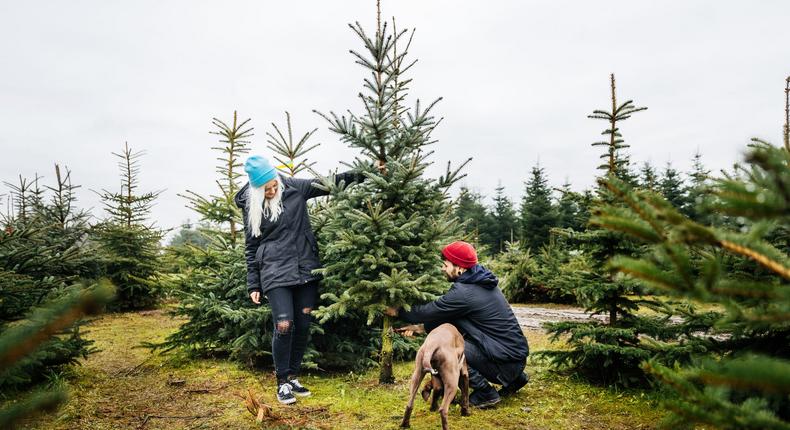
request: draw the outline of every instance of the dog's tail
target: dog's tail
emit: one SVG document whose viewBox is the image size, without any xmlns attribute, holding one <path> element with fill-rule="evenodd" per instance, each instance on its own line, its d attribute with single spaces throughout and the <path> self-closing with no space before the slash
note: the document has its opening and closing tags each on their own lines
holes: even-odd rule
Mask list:
<svg viewBox="0 0 790 430">
<path fill-rule="evenodd" d="M 422 358 L 422 365 L 424 372 L 431 373 L 431 375 L 437 375 L 438 371 L 432 368 L 431 360 L 436 350 L 436 348 L 424 351 Z"/>
<path fill-rule="evenodd" d="M 439 376 L 439 372 L 432 367 L 431 360 L 436 351 L 435 347 L 432 351 L 426 351 L 422 358 L 422 364 L 424 371 L 431 374 L 431 384 L 433 390 L 438 391 L 442 389 L 443 385 L 441 380 Z"/>
</svg>

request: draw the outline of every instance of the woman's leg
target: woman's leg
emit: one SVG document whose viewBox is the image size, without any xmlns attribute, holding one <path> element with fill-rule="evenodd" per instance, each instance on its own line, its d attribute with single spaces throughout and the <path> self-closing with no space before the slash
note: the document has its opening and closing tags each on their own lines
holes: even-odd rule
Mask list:
<svg viewBox="0 0 790 430">
<path fill-rule="evenodd" d="M 292 346 L 294 327 L 294 310 L 292 289 L 287 287 L 279 287 L 268 291 L 266 295 L 271 307 L 275 327 L 272 343 L 272 352 L 278 384 L 286 381 L 289 373 L 289 365 L 292 352 Z"/>
<path fill-rule="evenodd" d="M 289 375 L 294 376 L 298 376 L 301 368 L 301 364 L 308 341 L 310 332 L 310 326 L 312 319 L 310 313 L 315 306 L 317 298 L 317 293 L 319 281 L 314 281 L 301 286 L 291 287 L 293 294 L 293 304 L 294 326 L 293 341 L 289 365 Z"/>
</svg>

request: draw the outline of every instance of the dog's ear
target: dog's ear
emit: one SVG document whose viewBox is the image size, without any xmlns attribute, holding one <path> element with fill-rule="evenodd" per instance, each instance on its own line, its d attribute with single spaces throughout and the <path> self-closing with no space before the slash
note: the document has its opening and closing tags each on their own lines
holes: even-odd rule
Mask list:
<svg viewBox="0 0 790 430">
<path fill-rule="evenodd" d="M 432 389 L 433 389 L 432 379 L 428 379 L 428 380 L 424 385 L 422 389 L 421 394 L 424 400 L 424 401 L 428 401 L 430 397 Z"/>
</svg>

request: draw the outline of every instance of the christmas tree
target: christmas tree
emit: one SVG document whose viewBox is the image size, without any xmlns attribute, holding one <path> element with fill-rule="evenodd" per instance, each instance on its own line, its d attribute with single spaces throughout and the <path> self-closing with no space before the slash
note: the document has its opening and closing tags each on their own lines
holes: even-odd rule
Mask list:
<svg viewBox="0 0 790 430">
<path fill-rule="evenodd" d="M 241 213 L 233 200 L 243 181 L 242 157 L 250 151 L 248 145 L 253 134 L 249 119 L 239 120 L 235 110 L 232 121 L 226 122 L 216 118 L 211 121 L 216 130 L 209 132 L 219 137 L 220 145 L 211 147 L 219 153 L 216 168 L 218 193 L 207 197 L 188 190 L 181 196 L 187 199 L 187 205 L 197 213 L 202 226 L 198 229 L 208 243 L 204 248 L 191 245 L 172 247 L 171 251 L 185 266 L 181 273 L 172 277 L 180 302 L 174 313 L 188 319 L 164 343 L 153 346 L 167 351 L 178 348 L 189 353 L 202 356 L 223 355 L 250 365 L 261 364 L 269 361 L 273 326 L 270 307 L 266 304 L 258 306 L 251 301 L 246 290 L 247 269 L 245 261 Z"/>
<path fill-rule="evenodd" d="M 578 251 L 565 265 L 566 270 L 558 279 L 559 283 L 574 284 L 575 297 L 593 314 L 605 314 L 608 318 L 607 323 L 591 322 L 560 322 L 546 325 L 554 341 L 569 334 L 567 341 L 572 349 L 546 351 L 541 354 L 550 357 L 554 366 L 571 369 L 593 382 L 631 386 L 645 384 L 647 380 L 639 364 L 652 355 L 652 351 L 642 345 L 640 338 L 645 335 L 665 339 L 691 329 L 689 325 L 682 324 L 669 330 L 665 323 L 670 317 L 667 307 L 656 301 L 641 296 L 643 291 L 635 280 L 612 275 L 607 266 L 608 260 L 617 255 L 635 255 L 640 251 L 637 245 L 622 234 L 590 226 L 585 232 L 566 231 L 562 234 Z M 616 178 L 627 183 L 634 183 L 635 179 L 630 172 L 627 154 L 622 153 L 626 147 L 619 126 L 634 113 L 647 109 L 635 106 L 631 100 L 618 105 L 614 75 L 610 76 L 612 111 L 596 110 L 589 118 L 606 120 L 608 127 L 602 134 L 609 137 L 607 141 L 594 142 L 592 146 L 603 146 L 605 150 L 601 157 L 605 161 L 598 168 L 604 172 L 604 177 Z M 604 187 L 598 186 L 593 212 L 601 205 L 613 204 L 614 196 Z M 649 307 L 662 316 L 647 318 L 635 314 L 639 306 Z"/>
<path fill-rule="evenodd" d="M 491 239 L 492 253 L 499 253 L 507 250 L 507 242 L 515 242 L 518 232 L 518 226 L 516 213 L 513 207 L 513 203 L 505 193 L 505 189 L 500 183 L 495 190 L 493 206 L 489 209 L 489 221 L 487 230 L 487 234 Z"/>
<path fill-rule="evenodd" d="M 80 331 L 82 314 L 99 311 L 112 295 L 113 287 L 107 282 L 96 283 L 85 279 L 98 277 L 100 270 L 97 248 L 90 240 L 89 213 L 76 207 L 76 190 L 80 186 L 72 184 L 70 170 L 55 164 L 55 183 L 42 186 L 38 174 L 32 182 L 20 176 L 18 184 L 10 184 L 9 211 L 0 218 L 0 390 L 19 399 L 0 410 L 0 428 L 10 428 L 20 419 L 38 410 L 54 408 L 65 399 L 65 392 L 30 388 L 92 352 L 91 342 L 83 338 Z"/>
<path fill-rule="evenodd" d="M 675 394 L 668 397 L 667 406 L 676 416 L 668 425 L 673 428 L 690 428 L 697 423 L 724 429 L 790 429 L 790 329 L 787 323 L 790 318 L 790 255 L 767 240 L 775 229 L 786 226 L 790 220 L 790 168 L 790 152 L 757 140 L 747 152 L 746 165 L 738 166 L 737 174 L 716 180 L 712 186 L 713 200 L 708 208 L 724 216 L 747 218 L 746 228 L 717 227 L 700 224 L 683 215 L 678 209 L 653 193 L 635 190 L 615 178 L 609 178 L 604 184 L 623 205 L 609 205 L 602 209 L 597 222 L 609 229 L 627 234 L 648 244 L 651 252 L 642 258 L 621 256 L 611 260 L 613 268 L 666 294 L 716 304 L 726 311 L 716 325 L 719 336 L 706 343 L 704 351 L 693 364 L 682 368 L 669 366 L 654 358 L 643 367 Z M 727 259 L 738 259 L 750 270 L 736 270 Z M 677 346 L 672 342 L 654 344 L 657 349 L 670 349 Z"/>
<path fill-rule="evenodd" d="M 659 185 L 659 178 L 655 168 L 650 162 L 644 162 L 640 172 L 639 184 L 641 188 L 649 190 L 656 190 Z"/>
<path fill-rule="evenodd" d="M 661 176 L 658 186 L 658 190 L 664 197 L 666 199 L 676 207 L 683 212 L 688 211 L 688 190 L 681 177 L 679 172 L 673 168 L 672 164 L 668 161 Z"/>
<path fill-rule="evenodd" d="M 347 188 L 330 178 L 324 181 L 324 186 L 331 194 L 330 205 L 323 211 L 319 239 L 323 243 L 322 256 L 325 293 L 321 297 L 331 303 L 320 307 L 317 313 L 322 322 L 356 312 L 364 314 L 369 325 L 382 324 L 379 382 L 392 382 L 392 317 L 382 315 L 388 306 L 410 307 L 412 303 L 430 300 L 447 288 L 440 275 L 440 246 L 459 233 L 458 223 L 452 215 L 452 208 L 446 192 L 449 186 L 460 178 L 459 169 L 452 170 L 448 164 L 446 175 L 437 180 L 425 178 L 430 152 L 425 149 L 435 141 L 430 137 L 437 123 L 431 112 L 438 100 L 425 106 L 417 101 L 413 108 L 407 108 L 405 99 L 410 81 L 405 75 L 413 64 L 405 61 L 413 34 L 406 31 L 389 30 L 386 24 L 380 26 L 371 38 L 358 23 L 350 26 L 364 46 L 364 52 L 351 51 L 357 61 L 369 74 L 362 93 L 363 113 L 359 115 L 322 114 L 343 142 L 362 152 L 352 166 L 366 176 L 365 182 Z M 386 169 L 382 173 L 372 166 L 376 163 L 385 163 Z"/>
<path fill-rule="evenodd" d="M 532 168 L 530 179 L 527 181 L 525 192 L 520 209 L 520 235 L 525 246 L 536 252 L 540 247 L 548 242 L 551 229 L 557 226 L 559 221 L 557 212 L 552 202 L 551 190 L 548 185 L 544 168 L 537 165 Z"/>
<path fill-rule="evenodd" d="M 65 343 L 56 346 L 58 338 L 69 337 L 74 340 L 75 324 L 84 314 L 94 314 L 100 311 L 113 296 L 114 288 L 107 281 L 91 286 L 78 286 L 63 292 L 62 296 L 34 310 L 21 323 L 0 330 L 0 382 L 12 379 L 21 372 L 29 371 L 32 363 L 41 363 L 42 358 L 50 358 L 63 355 L 62 351 L 70 346 Z M 67 393 L 63 390 L 40 390 L 24 395 L 18 400 L 0 409 L 0 428 L 14 428 L 15 424 L 23 418 L 38 411 L 53 409 L 67 399 Z M 69 362 L 75 362 L 77 357 L 70 357 Z"/>
<path fill-rule="evenodd" d="M 461 185 L 459 195 L 454 202 L 455 214 L 456 218 L 463 222 L 464 227 L 464 231 L 469 240 L 475 247 L 479 255 L 484 254 L 486 249 L 490 247 L 491 241 L 488 233 L 490 221 L 485 205 L 483 203 L 483 196 Z"/>
<path fill-rule="evenodd" d="M 109 218 L 96 228 L 97 237 L 105 255 L 104 270 L 118 290 L 117 299 L 111 306 L 114 310 L 123 310 L 147 308 L 155 304 L 159 297 L 160 289 L 159 271 L 161 267 L 159 242 L 164 234 L 152 225 L 146 225 L 152 206 L 161 191 L 154 192 L 138 193 L 140 166 L 140 159 L 144 153 L 132 151 L 126 142 L 122 153 L 113 153 L 119 160 L 118 164 L 121 178 L 121 186 L 118 192 L 103 191 L 99 193 Z"/>
<path fill-rule="evenodd" d="M 70 170 L 55 165 L 55 184 L 42 186 L 38 174 L 33 181 L 20 177 L 17 184 L 10 184 L 12 202 L 10 210 L 0 221 L 0 334 L 9 331 L 24 321 L 34 309 L 46 303 L 69 294 L 85 279 L 94 279 L 99 276 L 101 258 L 96 246 L 90 239 L 91 228 L 88 222 L 90 214 L 76 207 L 76 190 L 79 186 L 72 184 Z M 65 365 L 73 362 L 89 353 L 91 342 L 81 336 L 80 328 L 81 322 L 63 327 L 58 336 L 53 337 L 0 376 L 0 387 L 3 391 L 23 389 L 41 381 L 49 374 L 57 372 Z"/>
</svg>

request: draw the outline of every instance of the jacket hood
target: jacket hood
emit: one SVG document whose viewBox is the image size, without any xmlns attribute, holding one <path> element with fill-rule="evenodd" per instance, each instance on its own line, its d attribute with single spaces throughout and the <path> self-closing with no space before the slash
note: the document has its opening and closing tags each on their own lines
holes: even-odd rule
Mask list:
<svg viewBox="0 0 790 430">
<path fill-rule="evenodd" d="M 481 265 L 477 264 L 459 276 L 455 282 L 467 284 L 475 284 L 488 289 L 494 289 L 498 284 L 498 278 L 490 271 Z"/>
<path fill-rule="evenodd" d="M 237 192 L 234 198 L 234 202 L 238 208 L 243 209 L 246 207 L 247 194 L 247 190 L 249 187 L 249 183 L 247 183 Z"/>
</svg>

